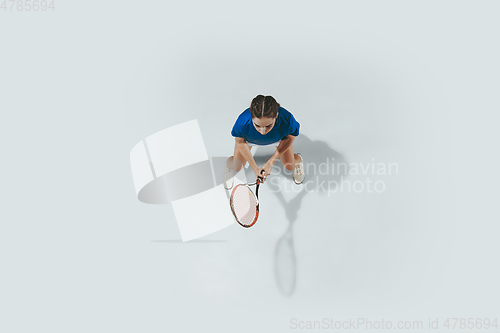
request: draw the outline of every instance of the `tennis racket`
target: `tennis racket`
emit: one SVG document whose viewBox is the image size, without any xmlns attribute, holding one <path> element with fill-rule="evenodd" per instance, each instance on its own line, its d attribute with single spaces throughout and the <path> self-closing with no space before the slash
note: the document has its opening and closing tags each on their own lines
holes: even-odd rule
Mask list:
<svg viewBox="0 0 500 333">
<path fill-rule="evenodd" d="M 255 224 L 259 216 L 259 203 L 258 194 L 259 186 L 263 179 L 260 175 L 256 182 L 251 184 L 238 184 L 232 191 L 230 199 L 230 206 L 233 214 L 236 220 L 242 227 L 249 228 Z M 256 185 L 255 195 L 250 188 L 250 186 Z M 261 174 L 265 171 L 262 169 Z"/>
</svg>

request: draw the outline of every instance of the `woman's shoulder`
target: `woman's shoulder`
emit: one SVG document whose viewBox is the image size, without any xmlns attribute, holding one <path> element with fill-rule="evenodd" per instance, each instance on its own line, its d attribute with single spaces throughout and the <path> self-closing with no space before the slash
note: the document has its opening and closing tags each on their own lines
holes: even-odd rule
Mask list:
<svg viewBox="0 0 500 333">
<path fill-rule="evenodd" d="M 279 117 L 283 120 L 288 123 L 290 123 L 294 120 L 291 119 L 294 119 L 293 115 L 289 111 L 282 107 L 279 107 L 278 113 L 278 117 Z"/>
<path fill-rule="evenodd" d="M 280 106 L 278 110 L 280 112 L 284 112 L 282 113 L 289 115 L 287 114 L 291 114 L 288 110 L 283 107 Z"/>
<path fill-rule="evenodd" d="M 248 108 L 242 112 L 238 117 L 237 121 L 241 124 L 245 124 L 251 122 L 252 119 L 250 111 L 250 108 Z"/>
</svg>

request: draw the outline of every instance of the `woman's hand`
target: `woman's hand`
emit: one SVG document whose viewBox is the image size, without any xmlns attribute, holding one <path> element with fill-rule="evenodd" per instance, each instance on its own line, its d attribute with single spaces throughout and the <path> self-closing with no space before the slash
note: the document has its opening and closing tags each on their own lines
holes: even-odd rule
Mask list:
<svg viewBox="0 0 500 333">
<path fill-rule="evenodd" d="M 274 163 L 270 160 L 263 165 L 259 171 L 259 173 L 263 178 L 263 182 L 267 179 L 265 178 L 271 174 Z M 261 171 L 264 171 L 263 175 L 262 175 Z"/>
<path fill-rule="evenodd" d="M 262 181 L 263 183 L 264 179 L 265 179 L 263 174 L 260 173 L 262 169 L 253 169 L 253 170 L 255 174 L 256 180 L 260 177 L 263 179 Z"/>
</svg>

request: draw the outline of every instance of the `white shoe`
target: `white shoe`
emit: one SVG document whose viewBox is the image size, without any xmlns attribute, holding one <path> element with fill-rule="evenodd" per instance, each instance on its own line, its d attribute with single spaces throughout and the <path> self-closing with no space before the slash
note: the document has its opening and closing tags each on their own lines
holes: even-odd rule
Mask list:
<svg viewBox="0 0 500 333">
<path fill-rule="evenodd" d="M 298 185 L 302 183 L 305 177 L 305 175 L 303 161 L 302 155 L 300 153 L 296 153 L 300 156 L 301 160 L 299 164 L 294 168 L 293 173 L 294 182 Z"/>
<path fill-rule="evenodd" d="M 228 168 L 226 166 L 223 177 L 223 180 L 224 186 L 226 190 L 230 190 L 233 186 L 234 180 L 233 176 L 234 176 L 233 170 Z"/>
</svg>

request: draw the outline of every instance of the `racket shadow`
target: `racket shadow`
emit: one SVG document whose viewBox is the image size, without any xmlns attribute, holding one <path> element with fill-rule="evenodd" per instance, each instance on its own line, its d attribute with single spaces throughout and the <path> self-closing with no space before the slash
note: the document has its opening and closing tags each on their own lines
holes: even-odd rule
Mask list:
<svg viewBox="0 0 500 333">
<path fill-rule="evenodd" d="M 277 241 L 274 254 L 274 270 L 277 287 L 282 295 L 288 297 L 292 296 L 295 291 L 297 283 L 297 258 L 294 245 L 294 226 L 298 218 L 298 213 L 301 208 L 303 199 L 307 196 L 310 191 L 303 189 L 293 198 L 288 201 L 286 200 L 278 183 L 269 180 L 264 184 L 273 192 L 284 209 L 288 224 L 287 228 L 283 235 Z M 340 173 L 330 174 L 332 173 L 324 174 L 318 171 L 318 166 L 329 158 L 334 158 L 337 163 L 346 163 L 342 155 L 332 149 L 324 141 L 313 141 L 303 134 L 294 141 L 294 152 L 300 152 L 304 157 L 305 164 L 310 164 L 312 168 L 306 168 L 306 180 L 314 180 L 314 183 L 328 182 L 334 180 L 338 182 L 342 176 L 348 175 L 348 169 Z M 264 154 L 259 154 L 254 157 L 258 165 L 264 164 L 272 154 L 273 150 Z M 283 180 L 293 182 L 293 176 L 281 173 L 279 173 L 270 175 L 273 177 L 286 178 Z M 321 195 L 326 193 L 320 189 L 313 191 Z M 281 162 L 277 162 L 282 170 L 283 166 Z M 293 183 L 292 186 L 298 186 Z"/>
<path fill-rule="evenodd" d="M 275 193 L 278 199 L 284 208 L 289 222 L 287 229 L 277 242 L 274 255 L 274 269 L 276 281 L 278 288 L 283 295 L 289 297 L 294 293 L 297 279 L 297 263 L 293 241 L 293 226 L 297 219 L 297 214 L 300 209 L 301 203 L 307 192 L 303 191 L 287 203 L 281 192 Z"/>
</svg>

